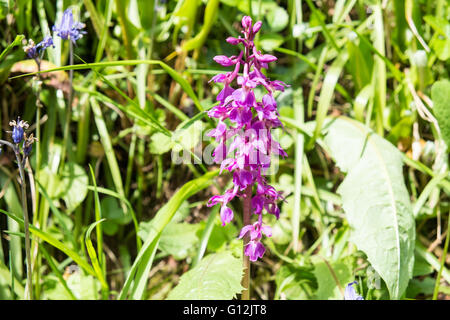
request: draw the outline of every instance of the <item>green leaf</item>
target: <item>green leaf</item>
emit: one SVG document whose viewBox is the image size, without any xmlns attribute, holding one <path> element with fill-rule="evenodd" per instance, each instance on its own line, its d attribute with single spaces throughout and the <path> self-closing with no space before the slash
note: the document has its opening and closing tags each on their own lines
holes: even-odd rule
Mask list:
<svg viewBox="0 0 450 320">
<path fill-rule="evenodd" d="M 71 162 L 67 162 L 64 166 L 63 170 L 61 174 L 59 184 L 59 189 L 63 192 L 58 195 L 64 200 L 66 205 L 69 212 L 71 212 L 79 206 L 84 200 L 87 194 L 87 187 L 89 182 L 88 177 L 84 169 L 79 165 L 75 163 Z"/>
<path fill-rule="evenodd" d="M 283 30 L 288 24 L 289 20 L 289 17 L 285 9 L 281 7 L 278 6 L 272 10 L 268 11 L 266 18 L 272 32 L 279 32 Z"/>
<path fill-rule="evenodd" d="M 0 55 L 0 62 L 6 54 L 14 47 L 22 44 L 22 40 L 26 37 L 23 35 L 17 35 L 13 42 L 9 45 L 8 44 L 7 48 L 2 51 Z"/>
<path fill-rule="evenodd" d="M 209 172 L 198 178 L 190 181 L 183 185 L 167 203 L 160 209 L 152 220 L 151 226 L 148 235 L 131 268 L 128 276 L 118 298 L 124 300 L 131 291 L 133 298 L 142 298 L 144 285 L 147 281 L 148 272 L 146 272 L 151 266 L 153 259 L 162 231 L 172 219 L 177 211 L 183 203 L 188 198 L 201 190 L 207 187 L 213 182 L 212 179 L 218 174 L 218 170 Z M 131 287 L 132 281 L 134 284 L 132 289 Z"/>
<path fill-rule="evenodd" d="M 54 247 L 62 251 L 81 267 L 88 273 L 92 275 L 96 275 L 94 269 L 76 252 L 72 250 L 66 245 L 53 237 L 53 236 L 46 232 L 41 230 L 30 224 L 29 224 L 30 232 L 44 241 L 48 243 Z M 17 217 L 10 213 L 0 209 L 0 211 L 17 222 L 23 227 L 24 223 L 23 219 Z"/>
<path fill-rule="evenodd" d="M 82 300 L 98 300 L 98 290 L 100 286 L 99 282 L 91 275 L 84 275 L 80 272 L 74 272 L 67 280 L 67 285 L 73 293 L 77 299 Z M 51 279 L 47 278 L 44 283 L 44 287 L 43 294 L 45 299 L 56 300 L 72 300 L 72 298 L 62 284 L 55 279 Z"/>
<path fill-rule="evenodd" d="M 243 288 L 241 285 L 242 273 L 242 263 L 241 259 L 235 258 L 230 252 L 220 252 L 222 253 L 212 254 L 202 259 L 198 265 L 181 276 L 179 284 L 170 292 L 167 298 L 169 300 L 229 300 L 235 297 L 237 293 L 241 292 Z"/>
<path fill-rule="evenodd" d="M 433 102 L 433 110 L 441 130 L 442 137 L 450 149 L 450 81 L 446 80 L 441 81 L 437 81 L 432 87 L 431 91 L 431 95 Z"/>
<path fill-rule="evenodd" d="M 279 47 L 283 44 L 284 40 L 284 39 L 281 35 L 274 33 L 268 33 L 261 35 L 259 39 L 259 46 L 265 51 L 271 51 Z"/>
<path fill-rule="evenodd" d="M 277 287 L 276 288 L 275 299 L 279 298 L 282 294 L 287 300 L 304 300 L 313 299 L 313 292 L 317 287 L 317 282 L 311 267 L 307 267 L 290 264 L 286 264 L 281 267 L 276 274 L 275 282 Z"/>
<path fill-rule="evenodd" d="M 105 221 L 105 219 L 101 219 L 91 224 L 86 232 L 85 237 L 85 243 L 87 251 L 92 263 L 95 272 L 97 277 L 101 283 L 103 288 L 108 288 L 108 285 L 105 280 L 103 274 L 101 267 L 99 263 L 98 257 L 92 243 L 90 236 L 93 229 L 99 224 L 104 221 Z"/>
<path fill-rule="evenodd" d="M 100 201 L 101 207 L 102 217 L 106 218 L 106 220 L 103 224 L 103 230 L 107 235 L 112 236 L 118 231 L 119 225 L 126 225 L 132 220 L 132 216 L 129 214 L 125 214 L 124 210 L 119 206 L 118 200 L 112 197 L 105 197 Z"/>
<path fill-rule="evenodd" d="M 351 228 L 351 239 L 367 256 L 369 261 L 385 282 L 388 288 L 392 299 L 399 299 L 404 292 L 412 276 L 414 259 L 415 224 L 408 192 L 404 184 L 401 153 L 391 144 L 371 131 L 361 123 L 344 117 L 331 120 L 325 140 L 325 144 L 329 147 L 332 156 L 336 161 L 338 167 L 348 174 L 337 191 L 342 197 L 343 208 Z"/>
<path fill-rule="evenodd" d="M 346 285 L 354 280 L 352 273 L 351 265 L 347 259 L 334 262 L 327 262 L 318 259 L 314 266 L 315 266 L 314 273 L 318 283 L 318 289 L 315 297 L 320 300 L 343 300 L 343 290 L 345 290 Z"/>
<path fill-rule="evenodd" d="M 176 260 L 180 260 L 185 259 L 194 248 L 194 246 L 198 243 L 199 239 L 196 234 L 200 227 L 198 224 L 180 223 L 170 223 L 163 231 L 161 235 L 159 246 L 160 250 L 165 253 L 173 256 Z"/>
<path fill-rule="evenodd" d="M 151 141 L 149 147 L 150 152 L 153 154 L 163 154 L 171 150 L 174 144 L 173 139 L 160 132 L 157 132 L 151 136 Z"/>
</svg>

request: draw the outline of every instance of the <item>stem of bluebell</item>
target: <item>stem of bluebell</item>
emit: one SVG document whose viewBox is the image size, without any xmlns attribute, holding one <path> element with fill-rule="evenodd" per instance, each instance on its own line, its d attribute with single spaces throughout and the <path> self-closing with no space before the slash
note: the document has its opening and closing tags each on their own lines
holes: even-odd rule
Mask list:
<svg viewBox="0 0 450 320">
<path fill-rule="evenodd" d="M 60 158 L 64 160 L 66 154 L 67 148 L 71 146 L 71 138 L 69 137 L 70 131 L 71 110 L 73 101 L 73 69 L 69 70 L 69 89 L 68 104 L 66 110 L 66 116 L 64 128 L 64 135 L 65 143 L 63 144 L 63 148 L 62 153 Z M 71 40 L 69 38 L 69 65 L 73 65 L 73 44 Z"/>
<path fill-rule="evenodd" d="M 41 79 L 41 75 L 37 73 L 38 89 L 37 87 L 36 98 L 36 128 L 35 132 L 36 136 L 35 148 L 36 162 L 35 172 L 37 179 L 34 180 L 39 181 L 39 174 L 41 162 L 40 143 L 40 139 L 41 127 L 40 123 L 41 113 L 42 104 L 40 98 L 41 88 L 42 84 L 40 83 Z M 34 206 L 36 210 L 38 210 L 39 198 L 39 192 L 35 192 L 35 201 Z M 37 61 L 36 60 L 38 72 L 42 71 L 41 70 L 41 60 Z M 38 186 L 36 182 L 35 190 L 38 190 Z"/>
<path fill-rule="evenodd" d="M 249 256 L 245 255 L 245 247 L 249 242 L 250 238 L 249 234 L 244 237 L 243 258 L 243 265 L 244 273 L 242 281 L 242 285 L 244 288 L 241 296 L 241 300 L 250 300 L 250 268 L 251 266 Z M 252 189 L 252 185 L 248 185 L 245 191 L 245 197 L 243 200 L 243 225 L 245 226 L 251 224 L 251 209 Z"/>
<path fill-rule="evenodd" d="M 0 145 L 6 145 L 13 149 L 15 154 L 21 180 L 21 196 L 24 221 L 25 242 L 26 262 L 27 270 L 26 275 L 27 279 L 25 288 L 24 299 L 28 300 L 32 300 L 32 280 L 31 265 L 30 244 L 29 221 L 27 204 L 26 195 L 26 184 L 23 166 L 23 162 L 21 158 L 20 153 L 19 144 L 15 145 L 7 141 L 0 140 Z"/>
<path fill-rule="evenodd" d="M 25 290 L 24 295 L 24 299 L 28 300 L 32 300 L 32 282 L 31 263 L 30 244 L 29 221 L 27 204 L 26 195 L 26 184 L 23 166 L 24 161 L 21 160 L 19 145 L 4 140 L 0 140 L 0 146 L 5 145 L 9 147 L 13 150 L 15 154 L 21 180 L 21 196 L 23 212 L 24 220 L 25 243 L 26 261 L 27 270 L 26 274 L 27 278 Z"/>
<path fill-rule="evenodd" d="M 26 261 L 27 269 L 27 280 L 24 297 L 27 300 L 32 300 L 32 275 L 31 264 L 30 243 L 29 220 L 27 204 L 26 193 L 26 184 L 23 166 L 20 156 L 19 151 L 17 146 L 15 152 L 18 163 L 20 176 L 21 180 L 21 190 L 22 204 L 24 220 L 25 242 Z"/>
</svg>

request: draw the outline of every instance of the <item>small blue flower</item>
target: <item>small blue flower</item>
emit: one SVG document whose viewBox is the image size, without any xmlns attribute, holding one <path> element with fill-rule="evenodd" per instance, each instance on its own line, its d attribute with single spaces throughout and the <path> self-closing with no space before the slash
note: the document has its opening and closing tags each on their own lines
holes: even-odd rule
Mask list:
<svg viewBox="0 0 450 320">
<path fill-rule="evenodd" d="M 38 59 L 42 51 L 51 46 L 55 47 L 54 46 L 53 42 L 53 38 L 50 36 L 46 36 L 43 40 L 36 45 L 32 39 L 29 39 L 28 44 L 25 46 L 23 48 L 28 57 L 32 59 Z"/>
<path fill-rule="evenodd" d="M 9 125 L 13 127 L 12 135 L 13 143 L 18 144 L 23 140 L 24 136 L 24 129 L 28 129 L 29 126 L 27 122 L 23 120 L 20 120 L 20 117 L 18 117 L 16 122 L 15 120 L 10 121 Z"/>
<path fill-rule="evenodd" d="M 29 38 L 28 43 L 28 44 L 23 47 L 24 52 L 25 52 L 30 59 L 35 59 L 39 57 L 38 50 L 36 49 L 38 49 L 33 40 Z"/>
<path fill-rule="evenodd" d="M 53 42 L 53 38 L 52 37 L 48 35 L 37 45 L 38 51 L 39 53 L 47 48 L 51 46 L 55 47 Z"/>
<path fill-rule="evenodd" d="M 24 139 L 23 146 L 23 152 L 25 156 L 29 156 L 32 150 L 32 146 L 36 138 L 33 137 L 33 133 L 31 133 L 30 136 L 29 136 Z"/>
<path fill-rule="evenodd" d="M 363 297 L 358 295 L 355 290 L 353 286 L 355 284 L 357 284 L 357 281 L 355 281 L 348 284 L 345 290 L 344 299 L 345 300 L 364 300 Z"/>
<path fill-rule="evenodd" d="M 53 26 L 52 30 L 57 33 L 58 36 L 65 40 L 70 39 L 74 43 L 83 36 L 86 32 L 80 30 L 85 27 L 85 24 L 78 22 L 74 22 L 72 10 L 73 9 L 69 8 L 64 11 L 63 16 L 61 22 L 59 26 L 57 25 Z"/>
</svg>

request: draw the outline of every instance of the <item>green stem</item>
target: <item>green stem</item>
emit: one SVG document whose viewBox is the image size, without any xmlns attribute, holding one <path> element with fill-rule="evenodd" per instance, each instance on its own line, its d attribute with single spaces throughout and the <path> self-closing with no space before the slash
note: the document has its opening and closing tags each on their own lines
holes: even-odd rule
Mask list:
<svg viewBox="0 0 450 320">
<path fill-rule="evenodd" d="M 440 264 L 440 268 L 436 279 L 434 291 L 433 296 L 433 300 L 437 300 L 437 298 L 439 291 L 439 286 L 442 273 L 445 263 L 447 255 L 449 245 L 450 233 L 450 211 L 449 213 L 448 222 L 446 238 L 443 251 L 442 254 Z"/>
<path fill-rule="evenodd" d="M 21 161 L 20 152 L 18 145 L 16 145 L 14 149 L 19 169 L 20 176 L 21 180 L 21 197 L 23 210 L 24 220 L 25 242 L 26 261 L 27 271 L 27 280 L 25 290 L 24 299 L 28 300 L 32 300 L 32 273 L 31 266 L 30 243 L 29 220 L 27 204 L 26 195 L 26 184 L 23 166 L 23 162 Z"/>
<path fill-rule="evenodd" d="M 28 300 L 32 300 L 32 279 L 31 266 L 30 243 L 29 221 L 27 204 L 26 197 L 26 184 L 24 171 L 23 166 L 27 157 L 25 155 L 23 160 L 21 158 L 19 145 L 4 140 L 0 140 L 0 145 L 5 145 L 9 147 L 13 150 L 15 154 L 21 180 L 21 198 L 23 210 L 24 220 L 25 244 L 26 257 L 27 273 L 27 278 L 24 296 L 24 299 Z"/>
<path fill-rule="evenodd" d="M 71 111 L 73 100 L 73 72 L 72 68 L 69 72 L 69 91 L 68 104 L 66 108 L 66 117 L 64 127 L 64 136 L 65 142 L 62 147 L 62 152 L 61 157 L 62 161 L 64 161 L 67 149 L 71 147 L 70 129 Z M 73 65 L 73 44 L 71 40 L 69 40 L 69 65 Z"/>
</svg>

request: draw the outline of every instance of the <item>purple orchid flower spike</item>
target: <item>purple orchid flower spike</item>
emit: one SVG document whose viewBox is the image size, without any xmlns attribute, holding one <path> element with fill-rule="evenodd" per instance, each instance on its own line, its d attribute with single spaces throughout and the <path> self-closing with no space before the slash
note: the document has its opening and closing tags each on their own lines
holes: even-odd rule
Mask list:
<svg viewBox="0 0 450 320">
<path fill-rule="evenodd" d="M 64 11 L 62 19 L 60 25 L 54 25 L 52 29 L 60 37 L 65 40 L 69 39 L 75 44 L 78 39 L 82 38 L 83 34 L 86 34 L 86 32 L 81 30 L 85 27 L 85 24 L 78 22 L 74 22 L 73 14 L 71 8 L 69 8 Z"/>
<path fill-rule="evenodd" d="M 344 300 L 364 300 L 363 297 L 357 294 L 354 287 L 352 286 L 355 284 L 357 284 L 357 281 L 352 281 L 354 282 L 349 283 L 346 287 L 344 295 Z"/>
<path fill-rule="evenodd" d="M 234 67 L 233 71 L 214 76 L 210 81 L 223 84 L 223 88 L 216 98 L 219 104 L 210 109 L 208 113 L 209 117 L 219 119 L 217 127 L 207 134 L 215 139 L 218 144 L 213 154 L 215 162 L 220 164 L 221 170 L 227 170 L 233 173 L 233 188 L 226 191 L 224 195 L 213 196 L 208 203 L 209 208 L 221 202 L 220 216 L 223 226 L 232 221 L 234 217 L 233 210 L 226 205 L 236 197 L 250 199 L 252 213 L 259 217 L 254 224 L 245 225 L 240 232 L 239 238 L 249 238 L 243 253 L 253 262 L 264 256 L 265 249 L 261 241 L 263 235 L 270 237 L 272 233 L 270 226 L 263 226 L 263 214 L 273 214 L 278 220 L 280 211 L 276 202 L 282 199 L 280 193 L 270 186 L 264 176 L 265 170 L 270 167 L 272 155 L 285 157 L 287 155 L 278 143 L 272 138 L 271 129 L 281 126 L 276 102 L 273 95 L 275 91 L 283 91 L 288 85 L 280 81 L 272 81 L 263 74 L 262 68 L 268 68 L 268 64 L 278 60 L 275 56 L 263 53 L 256 49 L 254 42 L 255 35 L 260 30 L 262 25 L 260 21 L 254 23 L 250 17 L 244 16 L 242 20 L 242 31 L 243 37 L 229 37 L 225 40 L 232 45 L 244 44 L 244 49 L 239 54 L 229 57 L 222 55 L 215 56 L 213 60 L 224 67 Z M 254 89 L 259 86 L 267 91 L 261 101 L 257 101 Z M 238 87 L 232 87 L 235 81 Z M 253 191 L 250 195 L 247 191 Z"/>
</svg>

